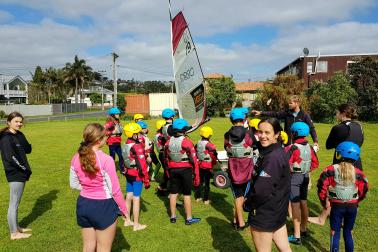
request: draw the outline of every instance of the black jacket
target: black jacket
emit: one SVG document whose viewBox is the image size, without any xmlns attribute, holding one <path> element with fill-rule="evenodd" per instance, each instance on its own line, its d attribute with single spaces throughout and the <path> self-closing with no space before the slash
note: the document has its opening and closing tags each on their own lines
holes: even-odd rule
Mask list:
<svg viewBox="0 0 378 252">
<path fill-rule="evenodd" d="M 32 173 L 26 155 L 27 154 L 31 153 L 32 148 L 22 132 L 18 131 L 15 135 L 7 130 L 0 135 L 0 147 L 3 165 L 5 170 L 6 177 L 8 182 L 23 182 L 28 181 Z"/>
<path fill-rule="evenodd" d="M 266 148 L 261 149 L 259 158 L 256 163 L 252 179 L 250 192 L 249 191 L 245 205 L 245 210 L 250 211 L 249 218 L 249 222 L 251 226 L 261 231 L 272 232 L 277 230 L 285 224 L 289 201 L 290 185 L 290 171 L 288 157 L 280 143 L 276 143 Z"/>
<path fill-rule="evenodd" d="M 274 117 L 281 120 L 284 120 L 284 131 L 288 134 L 289 140 L 288 144 L 292 144 L 292 137 L 290 133 L 290 129 L 293 123 L 298 122 L 305 122 L 309 127 L 311 136 L 314 142 L 318 142 L 316 131 L 310 116 L 302 110 L 299 111 L 296 117 L 292 114 L 294 113 L 289 110 L 285 111 L 278 112 L 270 111 L 263 111 L 262 110 L 261 115 L 265 116 Z"/>
<path fill-rule="evenodd" d="M 355 121 L 347 120 L 348 121 L 344 121 L 337 125 L 332 128 L 326 142 L 326 149 L 333 149 L 337 147 L 338 145 L 344 141 L 351 141 L 355 143 L 361 147 L 364 141 L 364 136 L 362 127 L 359 123 Z M 354 163 L 354 166 L 362 170 L 362 165 L 361 158 Z M 333 159 L 333 163 L 338 163 L 338 160 L 336 158 L 336 152 Z"/>
</svg>

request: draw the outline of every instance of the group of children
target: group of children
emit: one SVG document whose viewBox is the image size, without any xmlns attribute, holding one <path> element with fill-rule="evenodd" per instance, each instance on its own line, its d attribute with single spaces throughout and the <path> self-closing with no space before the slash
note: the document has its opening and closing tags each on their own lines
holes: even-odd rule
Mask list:
<svg viewBox="0 0 378 252">
<path fill-rule="evenodd" d="M 137 114 L 133 117 L 135 122 L 127 124 L 124 128 L 124 132 L 127 138 L 125 148 L 121 149 L 120 133 L 122 133 L 118 109 L 112 108 L 109 112 L 109 118 L 105 126 L 108 132 L 108 142 L 110 154 L 114 157 L 118 153 L 120 171 L 127 177 L 126 195 L 127 210 L 133 205 L 133 222 L 130 218 L 130 213 L 126 214 L 125 226 L 133 225 L 135 231 L 147 227 L 138 223 L 140 198 L 143 185 L 147 189 L 158 173 L 161 166 L 164 170 L 164 175 L 158 187 L 158 192 L 169 192 L 170 204 L 170 223 L 176 223 L 176 206 L 178 193 L 183 194 L 186 217 L 185 224 L 189 225 L 201 221 L 191 215 L 191 189 L 195 186 L 195 199 L 199 202 L 203 200 L 204 204 L 209 204 L 210 182 L 213 167 L 217 162 L 217 149 L 210 139 L 214 132 L 209 126 L 203 126 L 199 131 L 201 138 L 195 146 L 185 134 L 191 127 L 185 119 L 173 119 L 176 115 L 175 111 L 169 108 L 162 111 L 162 118 L 155 123 L 157 131 L 152 142 L 148 137 L 148 126 L 143 120 L 143 115 Z M 367 180 L 364 174 L 352 164 L 359 159 L 360 147 L 352 142 L 343 142 L 336 149 L 338 159 L 336 163 L 326 168 L 322 173 L 318 182 L 318 194 L 322 204 L 325 208 L 329 200 L 332 209 L 330 221 L 331 227 L 331 247 L 333 252 L 337 250 L 340 237 L 340 230 L 343 224 L 345 242 L 347 251 L 354 247 L 351 232 L 356 216 L 357 203 L 364 198 L 367 191 Z M 249 190 L 254 166 L 258 162 L 259 152 L 263 150 L 264 146 L 259 140 L 259 118 L 248 119 L 249 109 L 241 108 L 234 108 L 230 113 L 230 119 L 233 125 L 224 137 L 224 147 L 228 156 L 228 172 L 231 182 L 231 188 L 235 201 L 235 214 L 232 224 L 237 230 L 242 230 L 250 224 L 243 219 L 243 206 Z M 282 130 L 279 139 L 287 155 L 290 167 L 291 178 L 290 187 L 290 203 L 288 211 L 293 221 L 294 233 L 288 237 L 290 243 L 301 245 L 301 237 L 307 236 L 307 221 L 308 215 L 307 198 L 310 173 L 320 165 L 316 153 L 306 138 L 310 133 L 310 128 L 307 123 L 300 121 L 292 124 L 290 129 L 289 136 Z M 157 159 L 154 149 L 159 153 Z M 155 164 L 155 171 L 151 168 Z"/>
</svg>

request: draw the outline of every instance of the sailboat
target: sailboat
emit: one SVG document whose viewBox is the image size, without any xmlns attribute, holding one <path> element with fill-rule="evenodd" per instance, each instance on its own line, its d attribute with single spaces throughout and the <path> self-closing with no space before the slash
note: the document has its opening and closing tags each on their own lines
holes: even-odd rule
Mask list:
<svg viewBox="0 0 378 252">
<path fill-rule="evenodd" d="M 169 9 L 171 24 L 171 38 L 172 54 L 175 85 L 180 118 L 186 119 L 190 123 L 192 127 L 189 131 L 193 131 L 210 119 L 206 118 L 206 104 L 204 78 L 203 72 L 199 61 L 197 51 L 187 24 L 182 11 L 178 12 L 172 19 L 170 0 L 169 3 Z"/>
</svg>

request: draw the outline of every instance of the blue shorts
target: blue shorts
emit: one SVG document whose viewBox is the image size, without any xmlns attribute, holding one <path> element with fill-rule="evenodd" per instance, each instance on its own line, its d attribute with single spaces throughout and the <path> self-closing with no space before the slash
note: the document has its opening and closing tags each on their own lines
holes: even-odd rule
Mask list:
<svg viewBox="0 0 378 252">
<path fill-rule="evenodd" d="M 84 228 L 93 228 L 99 230 L 103 230 L 107 228 L 113 224 L 116 220 L 119 214 L 119 209 L 116 203 L 113 198 L 100 200 L 96 199 L 91 199 L 79 196 L 77 200 L 77 206 L 76 210 L 77 220 L 78 225 Z"/>
<path fill-rule="evenodd" d="M 231 183 L 231 190 L 235 199 L 241 197 L 246 197 L 246 196 L 249 191 L 250 185 L 250 181 L 247 182 L 242 184 L 237 184 Z"/>
<path fill-rule="evenodd" d="M 138 197 L 140 197 L 142 192 L 143 186 L 143 182 L 141 181 L 136 181 L 135 177 L 127 176 L 126 181 L 126 192 L 129 193 L 133 193 L 133 196 Z"/>
</svg>

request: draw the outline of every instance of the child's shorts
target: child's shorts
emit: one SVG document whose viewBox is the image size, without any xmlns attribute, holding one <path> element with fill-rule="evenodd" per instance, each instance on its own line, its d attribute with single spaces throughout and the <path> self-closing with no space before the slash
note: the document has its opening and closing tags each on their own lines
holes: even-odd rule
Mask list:
<svg viewBox="0 0 378 252">
<path fill-rule="evenodd" d="M 143 186 L 143 182 L 141 181 L 136 181 L 136 179 L 135 177 L 127 176 L 126 181 L 126 192 L 129 193 L 133 193 L 133 196 L 136 197 L 140 197 L 142 192 Z"/>
<path fill-rule="evenodd" d="M 291 173 L 291 182 L 290 201 L 293 202 L 299 202 L 302 200 L 307 200 L 308 189 L 309 179 L 309 174 L 295 173 Z"/>
<path fill-rule="evenodd" d="M 107 228 L 113 224 L 116 220 L 119 214 L 119 209 L 116 203 L 113 198 L 107 199 L 100 199 L 102 200 L 95 199 L 91 199 L 79 196 L 77 202 L 77 206 L 76 210 L 77 220 L 78 225 L 84 228 L 93 228 L 99 230 L 103 230 Z"/>
</svg>

